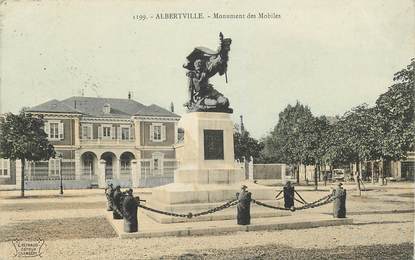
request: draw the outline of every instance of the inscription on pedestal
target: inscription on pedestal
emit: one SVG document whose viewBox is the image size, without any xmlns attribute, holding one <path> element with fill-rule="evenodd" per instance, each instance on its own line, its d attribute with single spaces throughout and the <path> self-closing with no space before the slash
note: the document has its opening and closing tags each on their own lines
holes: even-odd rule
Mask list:
<svg viewBox="0 0 415 260">
<path fill-rule="evenodd" d="M 204 130 L 204 159 L 207 160 L 222 160 L 224 159 L 224 155 L 223 134 L 223 130 Z"/>
</svg>

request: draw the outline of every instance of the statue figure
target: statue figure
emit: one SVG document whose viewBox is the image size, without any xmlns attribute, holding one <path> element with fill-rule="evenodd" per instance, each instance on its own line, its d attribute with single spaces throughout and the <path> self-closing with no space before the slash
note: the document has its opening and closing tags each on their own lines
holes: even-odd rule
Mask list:
<svg viewBox="0 0 415 260">
<path fill-rule="evenodd" d="M 247 187 L 246 185 L 242 185 L 241 190 L 240 192 L 236 194 L 238 200 L 237 209 L 237 224 L 240 225 L 249 225 L 250 223 L 250 210 L 251 194 L 252 193 L 247 191 Z"/>
<path fill-rule="evenodd" d="M 346 218 L 346 190 L 342 188 L 342 183 L 339 183 L 337 187 L 333 192 L 333 195 L 337 198 L 334 200 L 333 207 L 333 217 L 336 218 Z"/>
<path fill-rule="evenodd" d="M 113 212 L 113 219 L 122 219 L 123 217 L 122 206 L 121 205 L 124 196 L 120 189 L 120 187 L 121 186 L 117 185 L 114 192 L 113 197 L 113 202 L 112 206 Z"/>
<path fill-rule="evenodd" d="M 187 57 L 187 62 L 182 66 L 188 70 L 186 74 L 189 83 L 188 88 L 189 96 L 189 100 L 185 105 L 190 112 L 196 111 L 199 112 L 223 112 L 230 113 L 234 112 L 229 107 L 229 100 L 214 88 L 212 84 L 209 84 L 209 78 L 213 77 L 215 74 L 224 75 L 227 83 L 227 64 L 229 59 L 228 54 L 230 50 L 230 46 L 232 41 L 230 38 L 224 38 L 222 33 L 219 34 L 220 46 L 216 52 L 204 47 L 197 47 Z"/>
<path fill-rule="evenodd" d="M 139 231 L 138 230 L 138 226 L 137 209 L 140 201 L 139 197 L 137 197 L 137 201 L 133 196 L 133 190 L 129 189 L 127 192 L 122 204 L 123 211 L 124 215 L 123 214 L 124 222 L 124 231 L 128 233 L 135 232 Z"/>
<path fill-rule="evenodd" d="M 112 203 L 113 197 L 113 196 L 115 189 L 114 190 L 113 185 L 111 182 L 105 189 L 105 193 L 107 200 L 107 211 L 111 211 L 113 210 L 112 207 L 113 201 Z"/>
<path fill-rule="evenodd" d="M 287 181 L 284 187 L 283 186 L 284 202 L 284 207 L 287 209 L 289 209 L 293 207 L 294 205 L 294 190 L 295 192 L 294 186 L 292 186 L 290 181 Z"/>
</svg>

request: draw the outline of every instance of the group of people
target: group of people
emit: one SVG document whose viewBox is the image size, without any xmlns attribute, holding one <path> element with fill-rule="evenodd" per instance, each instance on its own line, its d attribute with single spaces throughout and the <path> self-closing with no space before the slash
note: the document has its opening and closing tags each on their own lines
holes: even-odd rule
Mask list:
<svg viewBox="0 0 415 260">
<path fill-rule="evenodd" d="M 132 189 L 128 189 L 127 191 L 121 191 L 121 187 L 118 185 L 114 188 L 111 182 L 105 190 L 105 192 L 107 199 L 107 210 L 113 212 L 113 219 L 124 219 L 124 232 L 138 232 L 138 226 L 137 209 L 139 205 L 140 201 L 139 197 L 134 198 Z"/>
</svg>

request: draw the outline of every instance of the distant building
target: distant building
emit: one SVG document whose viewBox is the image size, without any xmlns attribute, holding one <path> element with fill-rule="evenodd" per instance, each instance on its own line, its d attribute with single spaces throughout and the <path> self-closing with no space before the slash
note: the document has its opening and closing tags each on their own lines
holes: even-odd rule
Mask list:
<svg viewBox="0 0 415 260">
<path fill-rule="evenodd" d="M 59 156 L 48 161 L 38 162 L 28 162 L 26 175 L 27 188 L 55 188 L 62 172 L 66 187 L 83 188 L 94 186 L 104 187 L 108 181 L 123 186 L 155 186 L 165 184 L 173 181 L 173 171 L 177 166 L 174 145 L 177 140 L 177 124 L 180 116 L 157 105 L 146 106 L 129 98 L 125 99 L 81 97 L 71 97 L 62 101 L 52 100 L 30 108 L 26 112 L 43 116 L 45 123 L 44 129 Z M 0 158 L 0 184 L 16 183 L 20 176 L 16 176 L 18 162 L 11 162 Z"/>
</svg>

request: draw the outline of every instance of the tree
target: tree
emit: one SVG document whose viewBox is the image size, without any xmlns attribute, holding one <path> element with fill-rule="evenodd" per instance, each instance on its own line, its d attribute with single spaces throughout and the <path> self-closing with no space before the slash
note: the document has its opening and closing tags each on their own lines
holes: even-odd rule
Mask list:
<svg viewBox="0 0 415 260">
<path fill-rule="evenodd" d="M 410 64 L 404 69 L 396 73 L 394 77 L 394 84 L 389 88 L 387 92 L 379 96 L 379 97 L 376 101 L 376 111 L 378 114 L 381 126 L 383 131 L 382 136 L 381 150 L 383 159 L 390 160 L 398 160 L 406 156 L 407 151 L 414 150 L 415 130 L 414 114 L 415 104 L 414 73 L 415 75 L 415 59 L 412 59 Z"/>
<path fill-rule="evenodd" d="M 295 106 L 288 105 L 283 111 L 279 113 L 279 119 L 277 124 L 271 133 L 265 140 L 265 152 L 268 157 L 273 157 L 281 159 L 281 162 L 291 165 L 295 170 L 297 177 L 297 182 L 299 182 L 299 168 L 300 164 L 308 165 L 313 162 L 312 152 L 313 146 L 313 140 L 310 140 L 309 137 L 313 130 L 311 126 L 314 118 L 309 108 L 297 102 Z"/>
<path fill-rule="evenodd" d="M 235 159 L 239 159 L 241 162 L 243 158 L 249 159 L 251 155 L 255 161 L 262 161 L 260 160 L 261 154 L 261 152 L 264 146 L 263 144 L 254 138 L 250 136 L 250 134 L 247 130 L 241 129 L 239 128 L 241 127 L 236 126 L 235 129 L 233 137 L 234 137 L 234 143 Z"/>
<path fill-rule="evenodd" d="M 13 160 L 21 160 L 21 196 L 24 197 L 24 177 L 25 175 L 24 170 L 26 161 L 32 161 L 47 160 L 56 154 L 53 146 L 48 142 L 46 134 L 43 129 L 44 123 L 42 117 L 33 117 L 32 115 L 22 112 L 17 115 L 11 113 L 7 114 L 5 120 L 0 126 L 1 135 L 0 136 L 0 157 Z"/>
</svg>

